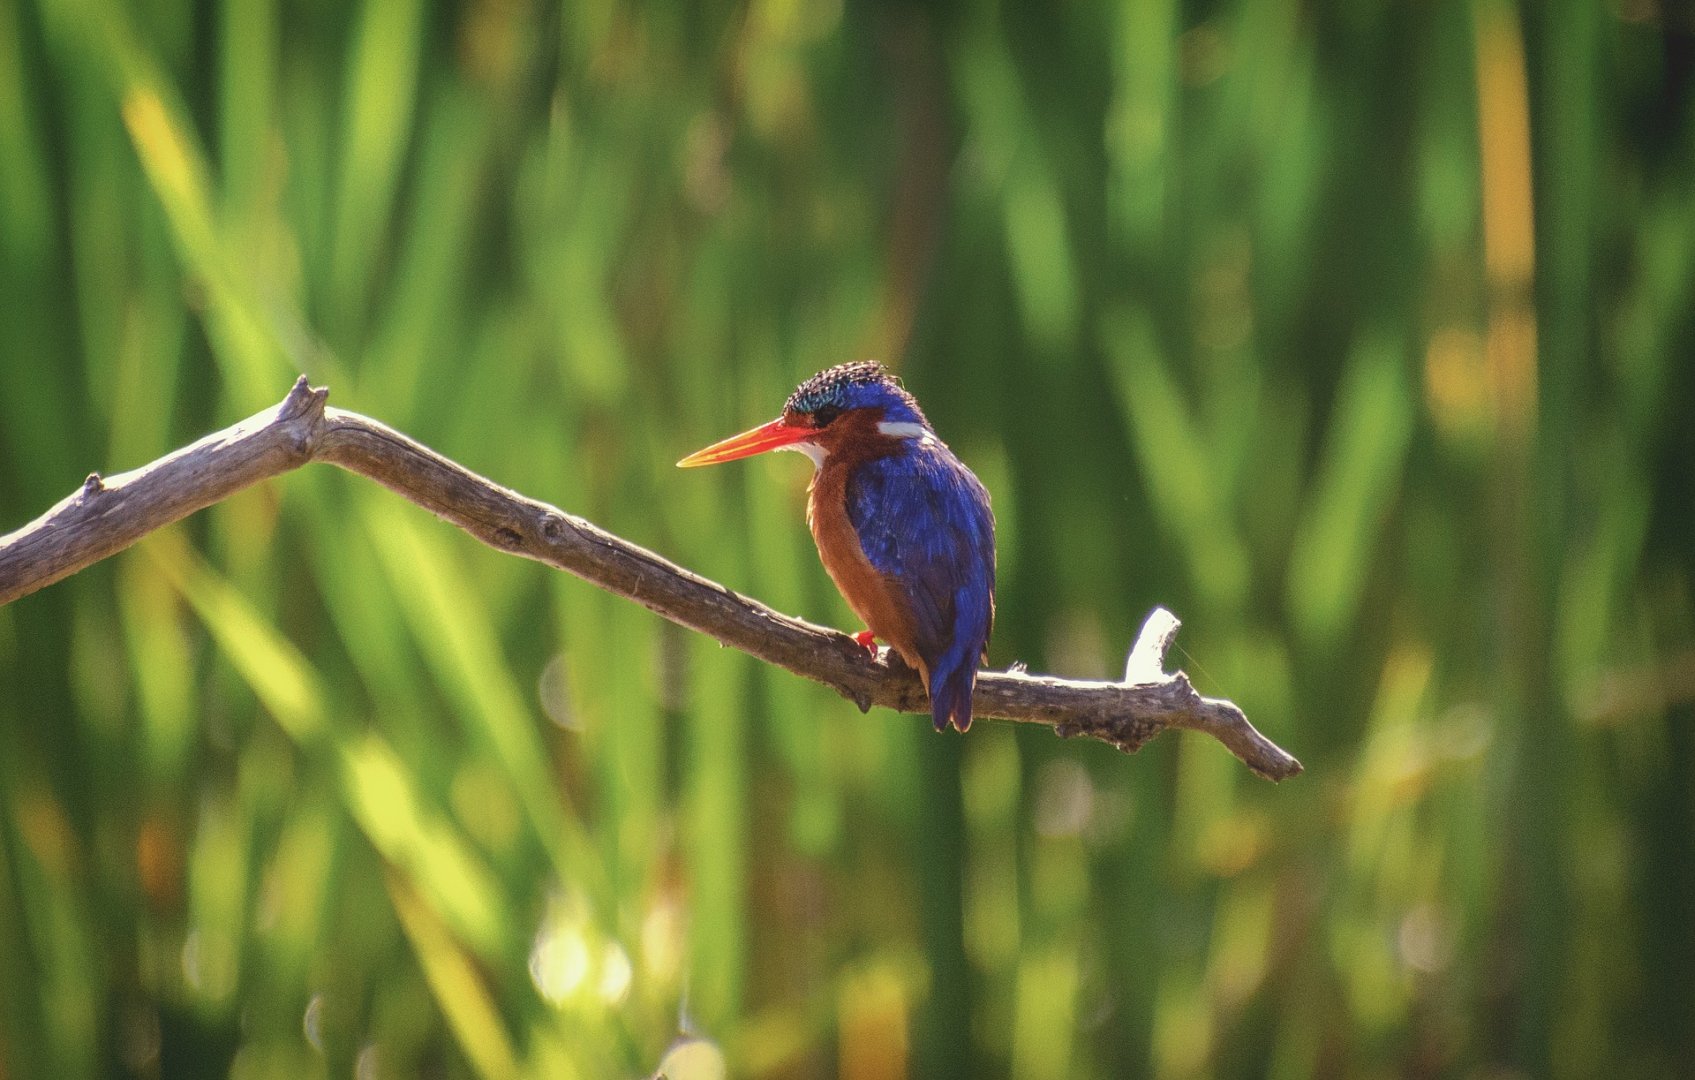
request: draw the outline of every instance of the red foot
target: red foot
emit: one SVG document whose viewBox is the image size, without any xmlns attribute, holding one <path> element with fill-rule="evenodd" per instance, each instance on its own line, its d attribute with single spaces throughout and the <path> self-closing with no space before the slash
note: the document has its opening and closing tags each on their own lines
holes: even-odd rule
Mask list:
<svg viewBox="0 0 1695 1080">
<path fill-rule="evenodd" d="M 878 654 L 878 648 L 875 643 L 875 634 L 868 629 L 852 635 L 855 642 L 866 650 L 874 659 Z"/>
</svg>

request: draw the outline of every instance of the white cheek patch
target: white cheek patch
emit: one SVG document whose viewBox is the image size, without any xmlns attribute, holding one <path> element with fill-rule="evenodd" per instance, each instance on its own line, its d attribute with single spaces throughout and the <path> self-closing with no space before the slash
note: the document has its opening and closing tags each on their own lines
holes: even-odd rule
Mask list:
<svg viewBox="0 0 1695 1080">
<path fill-rule="evenodd" d="M 812 461 L 815 467 L 821 467 L 826 457 L 826 450 L 818 444 L 809 442 L 797 442 L 782 447 L 778 449 L 796 451 L 806 454 Z"/>
<path fill-rule="evenodd" d="M 879 433 L 896 438 L 922 438 L 928 434 L 927 429 L 921 424 L 914 422 L 900 422 L 882 421 L 877 424 Z"/>
</svg>

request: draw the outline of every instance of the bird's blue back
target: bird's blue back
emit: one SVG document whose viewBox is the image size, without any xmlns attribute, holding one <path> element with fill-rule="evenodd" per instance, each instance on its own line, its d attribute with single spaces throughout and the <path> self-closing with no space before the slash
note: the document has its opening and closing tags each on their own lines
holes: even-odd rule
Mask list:
<svg viewBox="0 0 1695 1080">
<path fill-rule="evenodd" d="M 994 523 L 988 495 L 979 481 L 938 439 L 928 436 L 903 440 L 897 452 L 861 463 L 850 475 L 846 486 L 847 512 L 868 562 L 880 574 L 893 581 L 909 603 L 919 651 L 929 669 L 934 726 L 940 731 L 952 720 L 962 732 L 970 725 L 973 682 L 992 628 L 995 575 Z"/>
</svg>

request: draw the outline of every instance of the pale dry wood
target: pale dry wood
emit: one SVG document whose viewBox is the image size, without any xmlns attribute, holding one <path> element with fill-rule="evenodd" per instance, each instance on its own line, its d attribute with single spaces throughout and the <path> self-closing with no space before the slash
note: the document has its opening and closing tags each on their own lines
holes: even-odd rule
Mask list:
<svg viewBox="0 0 1695 1080">
<path fill-rule="evenodd" d="M 63 578 L 134 543 L 143 536 L 255 483 L 315 461 L 328 461 L 378 482 L 500 550 L 548 564 L 643 605 L 665 618 L 833 689 L 865 710 L 874 705 L 927 715 L 928 701 L 917 677 L 886 650 L 874 660 L 847 635 L 776 612 L 554 507 L 501 487 L 373 419 L 326 406 L 327 390 L 310 388 L 304 376 L 281 404 L 132 472 L 104 478 L 92 473 L 81 488 L 35 521 L 0 539 L 0 604 L 5 604 Z M 975 692 L 974 715 L 1050 725 L 1063 737 L 1087 735 L 1132 752 L 1168 727 L 1209 733 L 1260 776 L 1277 781 L 1300 773 L 1300 763 L 1257 731 L 1233 702 L 1199 696 L 1183 672 L 1163 673 L 1164 656 L 1179 623 L 1160 608 L 1149 619 L 1131 653 L 1125 682 L 1080 681 L 1030 675 L 1021 671 L 981 673 Z"/>
</svg>

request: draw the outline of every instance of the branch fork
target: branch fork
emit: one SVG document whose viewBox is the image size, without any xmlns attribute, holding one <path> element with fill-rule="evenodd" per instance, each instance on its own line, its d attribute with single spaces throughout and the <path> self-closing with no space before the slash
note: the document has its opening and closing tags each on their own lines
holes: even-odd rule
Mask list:
<svg viewBox="0 0 1695 1080">
<path fill-rule="evenodd" d="M 138 469 L 106 478 L 92 472 L 80 488 L 33 522 L 0 539 L 0 606 L 31 593 L 118 551 L 156 530 L 243 489 L 313 461 L 326 461 L 374 480 L 501 551 L 546 563 L 641 604 L 665 618 L 833 689 L 866 711 L 873 705 L 928 715 L 928 698 L 917 675 L 885 651 L 874 659 L 852 636 L 776 612 L 575 516 L 502 487 L 369 417 L 327 406 L 327 389 L 310 387 L 303 375 L 280 404 Z M 1180 623 L 1162 607 L 1151 613 L 1132 648 L 1123 682 L 1077 681 L 1012 672 L 980 672 L 974 699 L 974 715 L 1046 724 L 1062 737 L 1090 736 L 1132 753 L 1168 727 L 1211 734 L 1258 775 L 1277 781 L 1299 774 L 1301 763 L 1256 731 L 1233 702 L 1199 696 L 1183 672 L 1164 673 L 1164 657 Z"/>
</svg>

